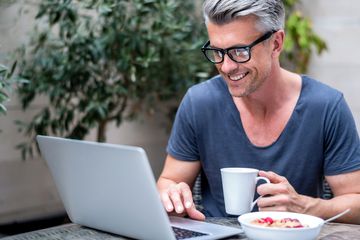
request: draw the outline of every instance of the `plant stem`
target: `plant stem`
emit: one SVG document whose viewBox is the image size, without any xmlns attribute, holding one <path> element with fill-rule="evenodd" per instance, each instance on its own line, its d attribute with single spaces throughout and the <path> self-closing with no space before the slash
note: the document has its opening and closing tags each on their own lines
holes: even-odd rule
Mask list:
<svg viewBox="0 0 360 240">
<path fill-rule="evenodd" d="M 106 140 L 106 132 L 107 122 L 105 119 L 104 121 L 100 121 L 99 123 L 97 135 L 97 141 L 100 142 L 105 142 Z"/>
</svg>

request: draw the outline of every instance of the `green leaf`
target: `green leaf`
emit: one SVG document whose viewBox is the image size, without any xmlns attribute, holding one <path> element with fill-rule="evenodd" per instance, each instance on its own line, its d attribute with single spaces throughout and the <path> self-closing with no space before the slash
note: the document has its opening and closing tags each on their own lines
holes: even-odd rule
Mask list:
<svg viewBox="0 0 360 240">
<path fill-rule="evenodd" d="M 8 68 L 4 65 L 0 64 L 0 74 L 2 74 L 6 72 L 7 72 Z"/>
<path fill-rule="evenodd" d="M 10 71 L 9 75 L 12 76 L 15 70 L 17 65 L 17 61 L 15 61 L 12 66 Z"/>
<path fill-rule="evenodd" d="M 107 14 L 112 12 L 112 10 L 110 6 L 108 5 L 103 4 L 99 6 L 99 13 L 102 14 Z"/>
<path fill-rule="evenodd" d="M 7 109 L 4 105 L 0 103 L 0 114 L 1 114 L 5 115 L 7 111 Z"/>
<path fill-rule="evenodd" d="M 0 103 L 1 103 L 9 99 L 9 97 L 5 92 L 1 91 L 0 92 Z"/>
</svg>

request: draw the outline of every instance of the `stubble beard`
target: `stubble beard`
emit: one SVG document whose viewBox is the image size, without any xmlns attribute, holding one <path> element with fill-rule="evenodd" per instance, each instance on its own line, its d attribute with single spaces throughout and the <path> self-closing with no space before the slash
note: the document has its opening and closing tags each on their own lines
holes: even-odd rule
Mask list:
<svg viewBox="0 0 360 240">
<path fill-rule="evenodd" d="M 244 90 L 240 92 L 239 89 L 233 89 L 235 90 L 230 89 L 233 87 L 229 86 L 228 87 L 229 91 L 232 96 L 233 97 L 237 98 L 244 97 L 248 96 L 256 91 L 262 86 L 265 81 L 264 78 L 262 78 L 260 79 L 255 77 L 250 80 L 249 84 L 246 85 Z"/>
</svg>

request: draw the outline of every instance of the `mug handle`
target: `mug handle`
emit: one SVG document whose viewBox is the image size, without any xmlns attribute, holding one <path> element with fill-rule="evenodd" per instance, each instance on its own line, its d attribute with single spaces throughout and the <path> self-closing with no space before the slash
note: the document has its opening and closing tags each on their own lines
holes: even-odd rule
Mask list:
<svg viewBox="0 0 360 240">
<path fill-rule="evenodd" d="M 266 183 L 270 183 L 270 180 L 268 178 L 264 177 L 256 177 L 256 183 L 260 180 L 264 180 Z M 259 196 L 258 198 L 251 203 L 250 211 L 252 211 L 252 210 L 257 202 L 262 196 Z"/>
</svg>

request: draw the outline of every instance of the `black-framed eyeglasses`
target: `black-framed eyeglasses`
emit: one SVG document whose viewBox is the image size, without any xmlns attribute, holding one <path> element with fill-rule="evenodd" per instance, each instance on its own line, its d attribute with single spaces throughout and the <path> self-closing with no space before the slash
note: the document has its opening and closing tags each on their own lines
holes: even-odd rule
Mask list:
<svg viewBox="0 0 360 240">
<path fill-rule="evenodd" d="M 251 58 L 251 48 L 260 43 L 266 40 L 272 36 L 272 34 L 276 32 L 276 30 L 272 30 L 272 31 L 267 32 L 249 45 L 245 46 L 238 46 L 232 47 L 225 49 L 209 47 L 210 45 L 210 41 L 207 41 L 201 49 L 207 59 L 211 62 L 215 64 L 222 63 L 224 60 L 225 53 L 229 56 L 230 60 L 231 59 L 235 62 L 240 63 L 244 63 L 250 60 Z"/>
</svg>

